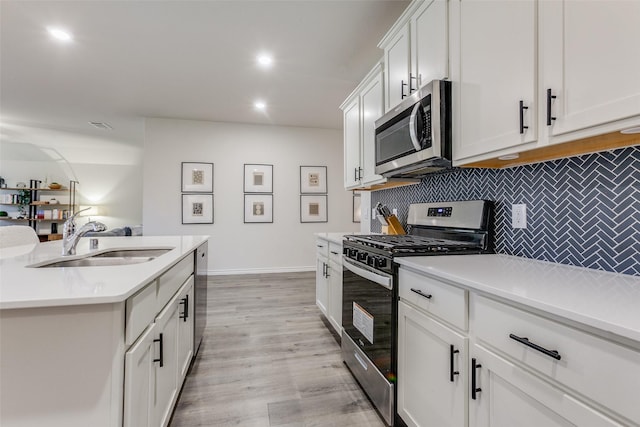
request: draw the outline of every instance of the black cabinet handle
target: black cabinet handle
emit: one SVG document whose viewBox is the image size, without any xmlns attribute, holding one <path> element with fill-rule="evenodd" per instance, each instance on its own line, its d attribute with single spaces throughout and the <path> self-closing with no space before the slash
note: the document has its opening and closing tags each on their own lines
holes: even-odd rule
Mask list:
<svg viewBox="0 0 640 427">
<path fill-rule="evenodd" d="M 508 337 L 516 341 L 536 350 L 540 352 L 557 360 L 561 360 L 561 355 L 555 350 L 549 350 L 543 347 L 529 341 L 528 337 L 520 337 L 514 334 L 510 334 Z"/>
<path fill-rule="evenodd" d="M 189 316 L 189 311 L 188 296 L 182 298 L 180 304 L 182 304 L 184 308 L 183 314 L 179 317 L 185 322 L 186 322 Z"/>
<path fill-rule="evenodd" d="M 476 369 L 481 367 L 483 365 L 476 363 L 476 358 L 472 358 L 471 373 L 472 376 L 471 381 L 471 398 L 476 401 L 476 397 L 477 393 L 481 392 L 483 390 L 479 387 L 477 387 Z"/>
<path fill-rule="evenodd" d="M 358 180 L 361 180 L 362 178 L 363 172 L 363 168 L 359 167 L 358 170 Z"/>
<path fill-rule="evenodd" d="M 339 252 L 331 251 L 331 253 L 335 255 L 339 255 Z"/>
<path fill-rule="evenodd" d="M 154 339 L 153 342 L 159 342 L 159 354 L 160 352 L 159 358 L 153 360 L 153 362 L 159 362 L 159 366 L 163 368 L 163 335 L 161 332 L 158 339 Z"/>
<path fill-rule="evenodd" d="M 529 127 L 524 125 L 524 110 L 528 109 L 528 107 L 524 105 L 524 101 L 520 99 L 519 104 L 519 114 L 520 130 L 520 134 L 524 134 L 525 129 L 529 129 L 527 128 Z"/>
<path fill-rule="evenodd" d="M 325 278 L 331 277 L 330 276 L 329 271 L 330 269 L 328 264 L 325 264 Z"/>
<path fill-rule="evenodd" d="M 405 80 L 401 80 L 401 99 L 403 99 L 408 95 L 404 93 L 404 87 L 408 84 L 403 81 Z"/>
<path fill-rule="evenodd" d="M 417 81 L 417 77 L 413 76 L 410 72 L 409 87 L 409 93 L 412 93 L 413 91 L 418 89 Z M 412 80 L 416 80 L 416 86 L 414 89 L 411 84 Z"/>
<path fill-rule="evenodd" d="M 455 371 L 454 368 L 454 355 L 460 352 L 459 351 L 459 350 L 454 349 L 454 345 L 450 345 L 450 382 L 454 382 L 455 380 L 455 375 L 459 375 L 459 371 Z"/>
<path fill-rule="evenodd" d="M 427 299 L 431 299 L 432 298 L 432 294 L 426 294 L 421 291 L 422 290 L 411 288 L 410 290 L 415 293 Z"/>
<path fill-rule="evenodd" d="M 552 89 L 550 88 L 548 89 L 547 90 L 547 126 L 551 126 L 552 125 L 552 121 L 556 121 L 556 117 L 552 117 L 551 109 L 552 105 L 552 100 L 558 98 L 554 95 L 552 95 Z"/>
</svg>

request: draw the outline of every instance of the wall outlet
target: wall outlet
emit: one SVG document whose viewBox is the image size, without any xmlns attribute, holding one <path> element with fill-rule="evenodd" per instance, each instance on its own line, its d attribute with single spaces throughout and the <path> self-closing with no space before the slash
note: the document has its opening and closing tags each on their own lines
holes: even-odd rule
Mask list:
<svg viewBox="0 0 640 427">
<path fill-rule="evenodd" d="M 526 204 L 512 204 L 512 228 L 519 228 L 526 229 Z"/>
<path fill-rule="evenodd" d="M 398 214 L 397 209 L 398 208 L 393 208 L 392 211 L 393 215 L 397 217 Z"/>
</svg>

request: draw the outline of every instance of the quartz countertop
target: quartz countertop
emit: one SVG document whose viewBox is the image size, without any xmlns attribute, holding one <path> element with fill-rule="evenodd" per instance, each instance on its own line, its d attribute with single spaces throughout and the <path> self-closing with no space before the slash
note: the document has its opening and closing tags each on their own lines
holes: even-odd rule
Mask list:
<svg viewBox="0 0 640 427">
<path fill-rule="evenodd" d="M 319 232 L 313 234 L 318 238 L 323 239 L 334 243 L 341 244 L 343 240 L 344 236 L 351 235 L 359 235 L 378 234 L 376 233 L 356 232 L 353 231 L 349 232 Z"/>
<path fill-rule="evenodd" d="M 99 249 L 93 251 L 89 250 L 89 238 L 81 238 L 77 248 L 77 254 L 73 256 L 65 256 L 64 259 L 81 258 L 93 252 L 100 252 L 111 249 L 154 248 L 174 248 L 168 252 L 144 263 L 115 266 L 67 267 L 57 268 L 33 268 L 28 266 L 62 258 L 62 240 L 0 249 L 0 309 L 8 309 L 110 303 L 122 302 L 167 270 L 173 265 L 204 242 L 208 240 L 208 236 L 141 236 L 139 237 L 99 237 Z"/>
<path fill-rule="evenodd" d="M 432 277 L 446 280 L 475 291 L 520 304 L 612 334 L 640 342 L 640 277 L 632 276 L 505 255 L 466 255 L 462 256 L 444 256 L 400 257 L 395 260 L 401 265 Z"/>
</svg>

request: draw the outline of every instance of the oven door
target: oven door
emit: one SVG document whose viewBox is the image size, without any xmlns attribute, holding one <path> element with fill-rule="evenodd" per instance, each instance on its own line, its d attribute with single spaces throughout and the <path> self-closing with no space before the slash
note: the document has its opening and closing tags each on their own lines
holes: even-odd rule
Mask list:
<svg viewBox="0 0 640 427">
<path fill-rule="evenodd" d="M 344 256 L 343 261 L 343 302 L 342 321 L 344 331 L 358 347 L 383 375 L 388 380 L 392 379 L 391 359 L 393 344 L 394 314 L 393 279 L 391 275 L 369 269 Z"/>
</svg>

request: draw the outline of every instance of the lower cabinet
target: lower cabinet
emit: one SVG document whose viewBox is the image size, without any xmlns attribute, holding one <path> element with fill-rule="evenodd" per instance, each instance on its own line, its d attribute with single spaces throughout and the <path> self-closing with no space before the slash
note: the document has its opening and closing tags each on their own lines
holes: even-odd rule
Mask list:
<svg viewBox="0 0 640 427">
<path fill-rule="evenodd" d="M 605 427 L 620 427 L 624 425 L 612 420 L 601 413 L 513 363 L 486 349 L 479 345 L 474 345 L 471 351 L 470 373 L 472 386 L 469 410 L 470 414 L 469 427 L 567 427 L 572 426 Z"/>
<path fill-rule="evenodd" d="M 397 412 L 408 426 L 464 427 L 466 423 L 466 376 L 467 338 L 403 302 L 399 302 L 398 311 L 398 395 Z"/>
<path fill-rule="evenodd" d="M 192 274 L 164 307 L 154 320 L 125 354 L 124 426 L 125 427 L 164 427 L 168 425 L 178 394 L 187 372 L 193 353 L 193 338 L 194 318 L 192 314 L 193 302 L 194 279 Z"/>
<path fill-rule="evenodd" d="M 342 330 L 342 244 L 322 239 L 318 239 L 316 243 L 317 250 L 316 269 L 316 304 L 325 316 L 335 331 L 341 336 Z"/>
<path fill-rule="evenodd" d="M 323 314 L 327 315 L 328 297 L 329 299 L 328 292 L 329 282 L 327 274 L 329 266 L 326 257 L 318 256 L 316 263 L 316 304 Z"/>
</svg>

